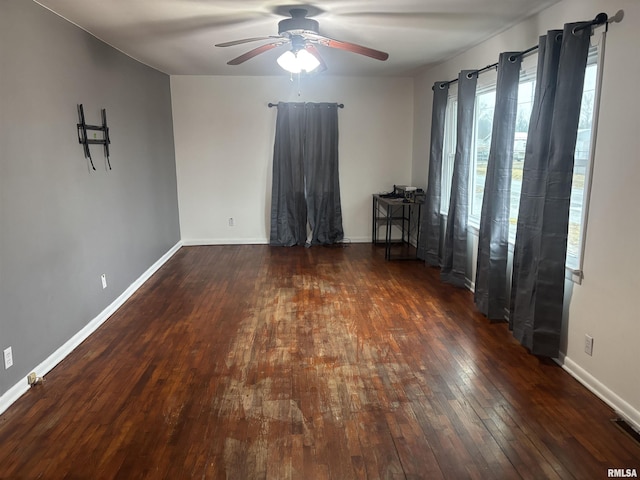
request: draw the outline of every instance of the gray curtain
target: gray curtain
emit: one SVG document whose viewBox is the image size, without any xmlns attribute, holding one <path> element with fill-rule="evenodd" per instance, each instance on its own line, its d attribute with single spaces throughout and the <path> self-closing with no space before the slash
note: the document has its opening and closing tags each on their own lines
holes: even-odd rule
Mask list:
<svg viewBox="0 0 640 480">
<path fill-rule="evenodd" d="M 344 236 L 343 231 L 340 195 L 338 153 L 338 120 L 337 103 L 306 103 L 305 108 L 306 114 L 304 152 L 304 170 L 308 216 L 311 232 L 310 245 L 338 243 Z"/>
<path fill-rule="evenodd" d="M 515 337 L 535 355 L 558 357 L 562 321 L 568 224 L 574 156 L 582 93 L 589 46 L 590 28 L 574 31 L 582 23 L 566 24 L 559 43 L 560 31 L 551 31 L 540 40 L 537 83 L 525 157 L 522 189 L 514 255 L 510 315 L 510 326 Z"/>
<path fill-rule="evenodd" d="M 458 97 L 456 150 L 449 208 L 445 235 L 441 279 L 446 282 L 464 288 L 467 263 L 467 220 L 469 196 L 469 177 L 477 78 L 477 72 L 472 70 L 461 71 L 458 78 Z"/>
<path fill-rule="evenodd" d="M 274 147 L 271 212 L 270 245 L 288 246 L 305 244 L 306 236 L 307 213 L 304 186 L 303 158 L 304 136 L 304 124 L 305 112 L 304 103 L 280 103 L 278 107 Z"/>
<path fill-rule="evenodd" d="M 287 103 L 279 102 L 278 107 L 274 147 L 272 185 L 270 239 L 270 245 L 286 246 L 303 245 L 306 240 L 307 212 L 305 194 L 303 163 L 305 112 L 304 103 Z"/>
<path fill-rule="evenodd" d="M 440 209 L 441 199 L 441 187 L 445 118 L 449 87 L 448 82 L 436 82 L 433 87 L 434 94 L 432 112 L 431 135 L 431 143 L 429 163 L 428 182 L 425 203 L 421 211 L 421 230 L 417 256 L 428 264 L 434 266 L 440 266 L 441 260 L 440 247 L 441 225 Z"/>
<path fill-rule="evenodd" d="M 507 307 L 507 266 L 509 231 L 509 223 L 512 168 L 521 57 L 517 52 L 501 53 L 498 64 L 498 73 L 490 152 L 488 160 L 479 230 L 479 238 L 474 299 L 479 310 L 491 320 L 504 319 Z"/>
<path fill-rule="evenodd" d="M 270 238 L 270 245 L 287 246 L 310 244 L 329 244 L 343 240 L 343 234 L 338 171 L 338 131 L 337 104 L 291 103 L 279 102 L 274 146 Z M 307 240 L 307 220 L 311 228 L 311 236 Z"/>
</svg>

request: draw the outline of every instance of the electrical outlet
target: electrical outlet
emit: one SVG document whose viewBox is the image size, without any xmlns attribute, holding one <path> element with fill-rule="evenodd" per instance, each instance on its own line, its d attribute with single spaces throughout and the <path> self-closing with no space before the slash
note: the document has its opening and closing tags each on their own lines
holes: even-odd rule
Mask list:
<svg viewBox="0 0 640 480">
<path fill-rule="evenodd" d="M 102 288 L 105 289 L 107 288 L 107 283 L 106 274 L 102 274 L 101 276 Z"/>
<path fill-rule="evenodd" d="M 593 354 L 593 346 L 594 338 L 589 335 L 585 335 L 585 353 L 590 356 L 594 355 Z"/>
<path fill-rule="evenodd" d="M 10 368 L 13 364 L 13 360 L 12 347 L 7 347 L 9 348 L 4 349 L 4 361 L 5 369 L 6 369 Z"/>
<path fill-rule="evenodd" d="M 228 225 L 231 227 L 235 226 L 235 221 L 233 217 L 230 217 L 228 221 Z"/>
</svg>

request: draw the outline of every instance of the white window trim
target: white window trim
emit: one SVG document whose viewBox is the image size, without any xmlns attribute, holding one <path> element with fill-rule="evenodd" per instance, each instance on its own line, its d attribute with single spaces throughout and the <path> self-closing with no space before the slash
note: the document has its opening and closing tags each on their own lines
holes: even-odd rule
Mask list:
<svg viewBox="0 0 640 480">
<path fill-rule="evenodd" d="M 606 29 L 602 29 L 598 44 L 598 49 L 596 57 L 597 69 L 596 82 L 594 94 L 593 117 L 591 132 L 589 155 L 586 167 L 586 182 L 583 191 L 583 198 L 580 241 L 579 245 L 580 249 L 576 259 L 577 263 L 577 268 L 566 266 L 570 278 L 574 283 L 581 284 L 584 277 L 583 269 L 586 240 L 591 192 L 593 177 L 593 170 L 596 148 L 601 96 L 606 37 Z M 593 33 L 592 40 L 596 38 L 597 33 Z"/>
</svg>

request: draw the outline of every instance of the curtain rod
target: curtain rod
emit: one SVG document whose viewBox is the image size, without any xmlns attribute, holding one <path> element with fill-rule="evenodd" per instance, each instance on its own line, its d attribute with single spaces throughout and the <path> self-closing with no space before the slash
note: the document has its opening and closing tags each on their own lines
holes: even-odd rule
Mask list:
<svg viewBox="0 0 640 480">
<path fill-rule="evenodd" d="M 268 105 L 269 108 L 278 107 L 278 105 L 276 102 L 275 104 L 270 102 Z M 338 108 L 344 108 L 344 104 L 336 104 Z"/>
<path fill-rule="evenodd" d="M 585 23 L 584 25 L 574 28 L 574 33 L 585 29 L 609 23 L 609 18 L 607 14 L 602 12 L 597 15 L 593 20 Z M 483 68 L 467 73 L 467 78 L 471 78 L 474 74 L 477 75 L 497 67 L 499 62 L 497 62 Z M 509 61 L 514 61 L 518 58 L 538 49 L 538 44 L 509 57 Z M 617 22 L 621 21 L 624 13 L 621 9 L 611 20 Z M 446 86 L 458 82 L 458 78 L 448 81 L 440 83 L 440 88 L 444 88 Z"/>
</svg>

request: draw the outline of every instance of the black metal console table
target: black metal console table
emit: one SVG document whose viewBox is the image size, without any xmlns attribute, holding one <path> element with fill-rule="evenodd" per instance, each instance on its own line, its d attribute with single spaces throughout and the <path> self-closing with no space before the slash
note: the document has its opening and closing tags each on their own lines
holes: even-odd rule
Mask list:
<svg viewBox="0 0 640 480">
<path fill-rule="evenodd" d="M 411 239 L 415 240 L 415 245 L 418 245 L 420 229 L 421 203 L 400 198 L 388 198 L 374 193 L 372 211 L 372 244 L 385 244 L 385 260 L 417 259 L 417 250 L 412 246 Z M 392 255 L 392 245 L 398 245 L 403 247 L 400 255 Z M 397 226 L 400 231 L 400 238 L 393 238 L 393 226 Z M 385 228 L 385 235 L 384 240 L 380 240 L 378 235 L 380 226 Z"/>
</svg>

